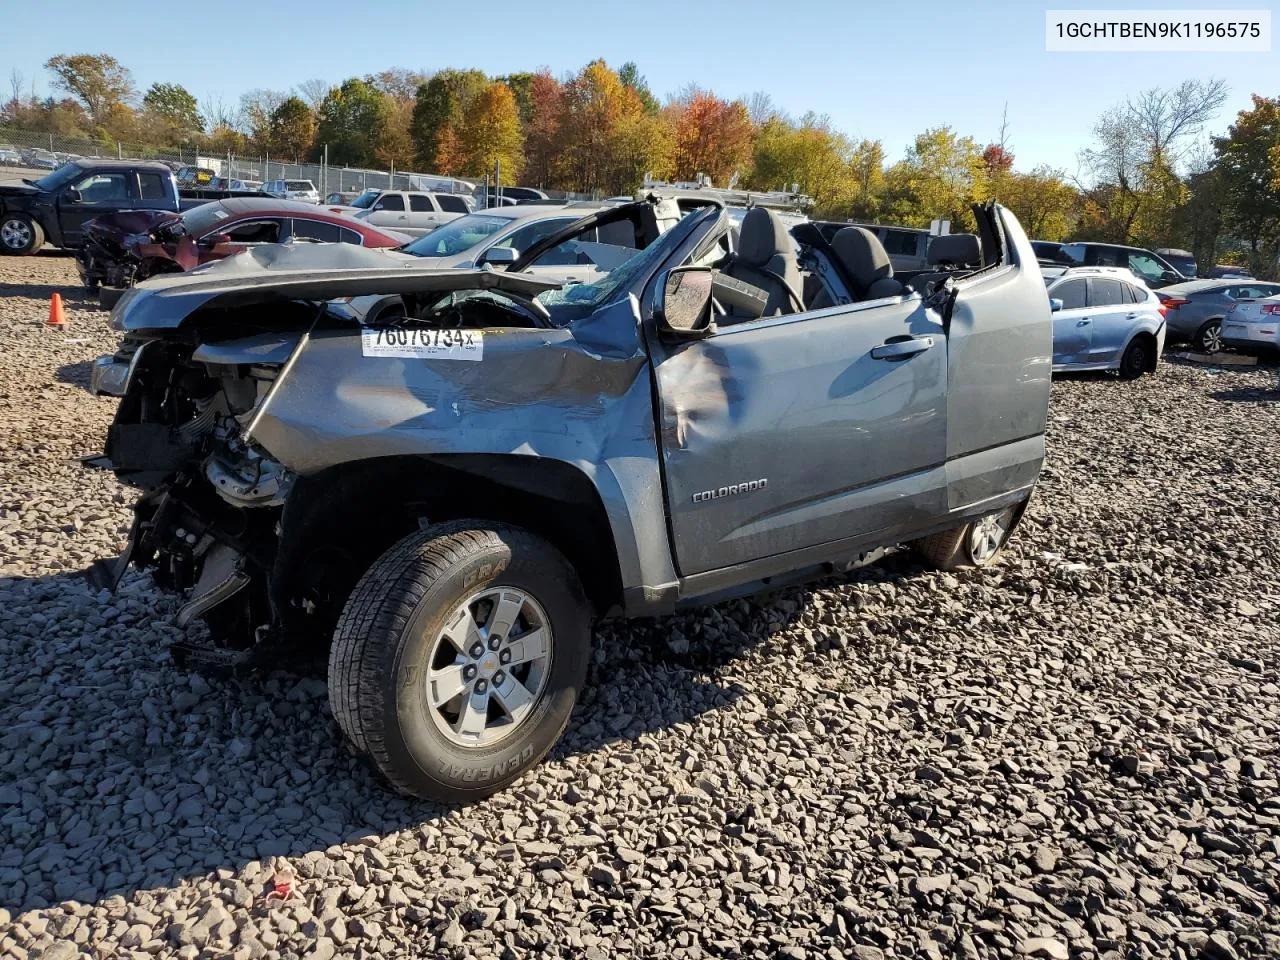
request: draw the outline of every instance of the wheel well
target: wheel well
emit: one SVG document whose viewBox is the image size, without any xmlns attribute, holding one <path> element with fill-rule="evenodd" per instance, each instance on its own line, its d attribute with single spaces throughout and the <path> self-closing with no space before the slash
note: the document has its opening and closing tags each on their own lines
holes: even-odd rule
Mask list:
<svg viewBox="0 0 1280 960">
<path fill-rule="evenodd" d="M 621 605 L 622 585 L 614 541 L 605 508 L 592 482 L 577 468 L 564 462 L 517 455 L 459 455 L 434 457 L 404 456 L 347 463 L 296 481 L 282 514 L 280 544 L 273 573 L 273 601 L 278 612 L 289 608 L 305 558 L 331 542 L 354 569 L 337 579 L 344 591 L 392 544 L 418 527 L 423 517 L 432 522 L 469 518 L 503 521 L 530 530 L 554 544 L 577 570 L 587 594 L 600 616 Z"/>
<path fill-rule="evenodd" d="M 1131 339 L 1130 344 L 1141 340 L 1149 346 L 1146 364 L 1144 368 L 1145 372 L 1152 373 L 1156 371 L 1159 358 L 1157 354 L 1158 341 L 1155 335 L 1146 331 L 1140 331 Z"/>
</svg>

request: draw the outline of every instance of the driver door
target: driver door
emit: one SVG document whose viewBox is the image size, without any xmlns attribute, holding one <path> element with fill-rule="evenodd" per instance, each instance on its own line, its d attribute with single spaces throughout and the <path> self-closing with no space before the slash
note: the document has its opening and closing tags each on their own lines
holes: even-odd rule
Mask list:
<svg viewBox="0 0 1280 960">
<path fill-rule="evenodd" d="M 700 341 L 658 344 L 654 351 L 668 507 L 678 571 L 684 577 L 838 541 L 876 537 L 888 542 L 945 512 L 947 341 L 940 315 L 916 296 L 840 306 L 726 325 Z"/>
<path fill-rule="evenodd" d="M 138 204 L 136 184 L 133 172 L 126 170 L 109 170 L 90 173 L 68 185 L 59 196 L 58 211 L 64 246 L 77 246 L 84 240 L 84 222 L 103 215 L 136 208 Z"/>
</svg>

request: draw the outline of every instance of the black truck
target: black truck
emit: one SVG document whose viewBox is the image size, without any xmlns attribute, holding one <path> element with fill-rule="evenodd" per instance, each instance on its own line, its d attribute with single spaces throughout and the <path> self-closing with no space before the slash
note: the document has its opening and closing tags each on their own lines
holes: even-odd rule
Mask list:
<svg viewBox="0 0 1280 960">
<path fill-rule="evenodd" d="M 263 196 L 259 192 L 200 189 L 180 190 L 169 167 L 159 162 L 124 160 L 82 159 L 67 163 L 38 180 L 0 180 L 0 254 L 31 255 L 46 243 L 69 250 L 83 242 L 85 222 L 96 217 L 128 210 L 158 210 L 178 212 L 208 201 L 235 196 Z"/>
</svg>

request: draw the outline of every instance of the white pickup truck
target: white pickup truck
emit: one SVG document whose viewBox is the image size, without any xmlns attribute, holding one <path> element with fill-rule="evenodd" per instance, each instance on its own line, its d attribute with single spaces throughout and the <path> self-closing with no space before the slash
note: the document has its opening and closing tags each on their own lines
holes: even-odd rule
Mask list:
<svg viewBox="0 0 1280 960">
<path fill-rule="evenodd" d="M 472 212 L 472 200 L 468 195 L 410 191 L 387 190 L 383 191 L 368 190 L 353 201 L 353 216 L 366 220 L 373 225 L 392 229 L 415 237 L 425 235 L 445 223 Z"/>
</svg>

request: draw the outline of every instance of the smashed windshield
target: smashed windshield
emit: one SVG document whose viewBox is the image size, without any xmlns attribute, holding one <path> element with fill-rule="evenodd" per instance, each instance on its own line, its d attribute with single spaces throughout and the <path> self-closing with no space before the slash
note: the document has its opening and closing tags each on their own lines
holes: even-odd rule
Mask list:
<svg viewBox="0 0 1280 960">
<path fill-rule="evenodd" d="M 402 248 L 403 252 L 422 257 L 445 257 L 457 255 L 473 248 L 498 231 L 511 224 L 511 218 L 479 214 L 471 214 L 456 219 L 436 229 Z"/>
</svg>

